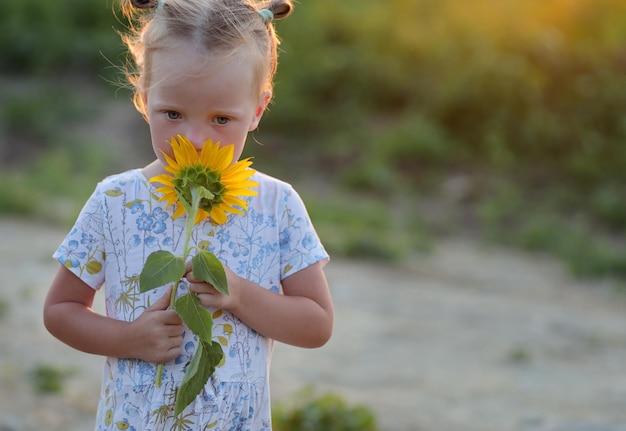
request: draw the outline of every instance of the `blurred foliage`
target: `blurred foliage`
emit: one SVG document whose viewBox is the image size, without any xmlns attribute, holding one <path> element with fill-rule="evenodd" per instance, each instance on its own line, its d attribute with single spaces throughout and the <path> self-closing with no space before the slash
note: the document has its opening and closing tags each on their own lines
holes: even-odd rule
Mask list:
<svg viewBox="0 0 626 431">
<path fill-rule="evenodd" d="M 465 164 L 484 169 L 499 170 L 558 181 L 566 181 L 587 189 L 607 180 L 626 180 L 626 146 L 620 144 L 626 133 L 626 75 L 626 3 L 613 0 L 519 0 L 515 1 L 483 0 L 472 2 L 471 9 L 461 0 L 398 0 L 383 2 L 358 0 L 338 2 L 321 1 L 304 3 L 296 15 L 279 28 L 284 39 L 282 60 L 277 87 L 279 101 L 270 116 L 273 125 L 296 136 L 309 134 L 340 138 L 322 140 L 319 147 L 345 161 L 368 166 L 376 160 L 413 176 L 423 167 Z"/>
<path fill-rule="evenodd" d="M 72 372 L 71 370 L 62 369 L 56 366 L 45 364 L 37 364 L 30 374 L 31 382 L 33 384 L 35 391 L 39 394 L 56 394 L 61 393 L 64 389 L 64 384 L 66 379 L 71 376 Z"/>
<path fill-rule="evenodd" d="M 580 275 L 626 274 L 626 144 L 626 3 L 620 0 L 474 0 L 470 6 L 463 0 L 318 0 L 297 3 L 293 16 L 276 24 L 283 41 L 275 91 L 276 99 L 254 138 L 266 145 L 249 151 L 258 152 L 257 165 L 279 173 L 298 181 L 302 177 L 329 180 L 369 202 L 361 208 L 343 200 L 327 211 L 313 209 L 314 220 L 347 235 L 332 248 L 342 253 L 389 258 L 414 247 L 421 250 L 424 242 L 410 240 L 399 249 L 380 242 L 382 237 L 395 238 L 395 232 L 413 228 L 420 239 L 426 229 L 436 233 L 470 233 L 562 256 Z M 1 45 L 0 72 L 6 76 L 30 75 L 49 82 L 69 76 L 94 76 L 94 81 L 119 80 L 118 69 L 125 57 L 115 29 L 121 29 L 111 0 L 86 2 L 81 0 L 0 0 Z M 55 97 L 30 96 L 24 100 L 8 99 L 2 94 L 1 140 L 37 133 L 46 151 L 54 147 Z M 398 218 L 398 207 L 408 213 Z M 66 115 L 74 115 L 66 103 Z"/>
<path fill-rule="evenodd" d="M 352 406 L 339 394 L 329 393 L 319 396 L 315 395 L 312 387 L 305 387 L 292 401 L 289 406 L 279 403 L 272 409 L 272 425 L 278 431 L 378 431 L 378 427 L 375 414 L 368 407 L 360 405 Z"/>
<path fill-rule="evenodd" d="M 121 28 L 114 15 L 112 0 L 89 1 L 79 0 L 61 0 L 57 1 L 35 0 L 0 0 L 0 21 L 3 30 L 0 34 L 0 45 L 3 54 L 0 60 L 0 71 L 4 74 L 33 74 L 50 77 L 50 74 L 73 74 L 90 73 L 103 74 L 111 64 L 109 60 L 117 61 L 122 46 L 112 27 Z"/>
</svg>

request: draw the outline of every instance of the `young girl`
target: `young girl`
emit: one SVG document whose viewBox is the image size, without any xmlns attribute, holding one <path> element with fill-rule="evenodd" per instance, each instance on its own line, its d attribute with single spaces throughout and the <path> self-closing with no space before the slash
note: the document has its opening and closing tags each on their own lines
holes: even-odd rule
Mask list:
<svg viewBox="0 0 626 431">
<path fill-rule="evenodd" d="M 272 95 L 272 82 L 277 62 L 277 40 L 271 20 L 288 16 L 292 9 L 290 0 L 275 0 L 260 5 L 247 0 L 163 0 L 140 12 L 145 2 L 135 0 L 123 10 L 137 14 L 137 31 L 125 39 L 137 67 L 136 75 L 129 77 L 136 88 L 135 105 L 148 122 L 156 160 L 145 167 L 106 178 L 97 187 L 80 214 L 75 225 L 54 256 L 62 264 L 52 284 L 44 306 L 44 324 L 55 337 L 81 351 L 106 356 L 96 430 L 270 430 L 269 365 L 274 340 L 302 347 L 322 347 L 331 335 L 333 319 L 332 303 L 323 269 L 328 257 L 297 194 L 288 184 L 258 172 L 251 178 L 258 183 L 256 196 L 245 198 L 249 207 L 245 215 L 231 214 L 224 225 L 205 220 L 196 225 L 191 242 L 200 249 L 210 249 L 225 266 L 230 295 L 223 295 L 188 271 L 189 289 L 198 295 L 200 302 L 214 314 L 213 338 L 222 341 L 225 359 L 196 398 L 178 417 L 173 414 L 176 391 L 197 344 L 194 334 L 185 327 L 175 311 L 169 308 L 171 285 L 140 293 L 137 279 L 148 255 L 158 249 L 181 255 L 184 218 L 172 219 L 175 206 L 167 207 L 148 179 L 165 172 L 165 154 L 173 157 L 169 139 L 182 134 L 199 150 L 208 138 L 223 145 L 234 144 L 234 162 L 241 156 L 248 131 L 255 130 Z M 95 292 L 105 285 L 106 317 L 91 310 Z M 163 362 L 162 385 L 155 385 L 156 368 Z"/>
</svg>

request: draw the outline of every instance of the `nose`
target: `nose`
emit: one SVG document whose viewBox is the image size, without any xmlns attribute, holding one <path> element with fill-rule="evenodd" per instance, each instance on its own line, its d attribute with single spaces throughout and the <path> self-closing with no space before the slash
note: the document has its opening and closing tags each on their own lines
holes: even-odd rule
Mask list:
<svg viewBox="0 0 626 431">
<path fill-rule="evenodd" d="M 200 150 L 203 146 L 205 142 L 208 138 L 207 133 L 203 127 L 196 126 L 190 127 L 185 131 L 187 139 L 190 141 L 197 150 Z"/>
</svg>

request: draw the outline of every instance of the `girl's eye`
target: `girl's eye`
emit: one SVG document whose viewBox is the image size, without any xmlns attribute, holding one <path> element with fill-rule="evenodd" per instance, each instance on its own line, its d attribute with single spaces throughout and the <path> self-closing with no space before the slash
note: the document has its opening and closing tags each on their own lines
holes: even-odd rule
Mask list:
<svg viewBox="0 0 626 431">
<path fill-rule="evenodd" d="M 225 117 L 216 117 L 215 120 L 216 123 L 220 125 L 225 125 L 229 122 L 229 118 Z"/>
<path fill-rule="evenodd" d="M 165 113 L 166 117 L 170 120 L 177 120 L 181 118 L 181 114 L 175 111 L 166 111 Z"/>
</svg>

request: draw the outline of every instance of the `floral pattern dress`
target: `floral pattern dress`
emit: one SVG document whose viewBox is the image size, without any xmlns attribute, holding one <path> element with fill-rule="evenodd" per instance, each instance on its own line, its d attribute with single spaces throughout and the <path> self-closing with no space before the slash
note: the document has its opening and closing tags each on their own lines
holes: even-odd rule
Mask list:
<svg viewBox="0 0 626 431">
<path fill-rule="evenodd" d="M 214 319 L 213 338 L 222 345 L 226 357 L 196 399 L 177 417 L 173 416 L 176 389 L 180 384 L 186 367 L 195 351 L 197 340 L 191 330 L 184 331 L 183 354 L 174 361 L 165 364 L 161 387 L 154 385 L 157 365 L 136 359 L 106 357 L 95 430 L 111 430 L 160 431 L 164 430 L 271 431 L 269 387 L 269 369 L 273 341 L 255 332 L 229 312 L 211 309 Z M 172 208 L 166 209 L 151 185 L 138 169 L 104 179 L 98 186 L 83 208 L 74 226 L 53 256 L 95 290 L 104 287 L 106 313 L 110 318 L 132 321 L 166 292 L 166 286 L 144 293 L 139 293 L 138 278 L 147 256 L 154 251 L 162 249 L 182 255 L 184 218 L 172 219 Z M 211 251 L 226 265 L 239 275 L 269 290 L 280 293 L 282 279 L 319 261 L 327 262 L 328 257 L 311 223 L 301 199 L 290 185 L 258 172 L 252 178 L 259 183 L 257 196 L 247 198 L 249 208 L 246 216 L 232 215 L 225 225 L 212 225 L 209 221 L 198 223 L 191 240 L 197 248 Z"/>
</svg>

